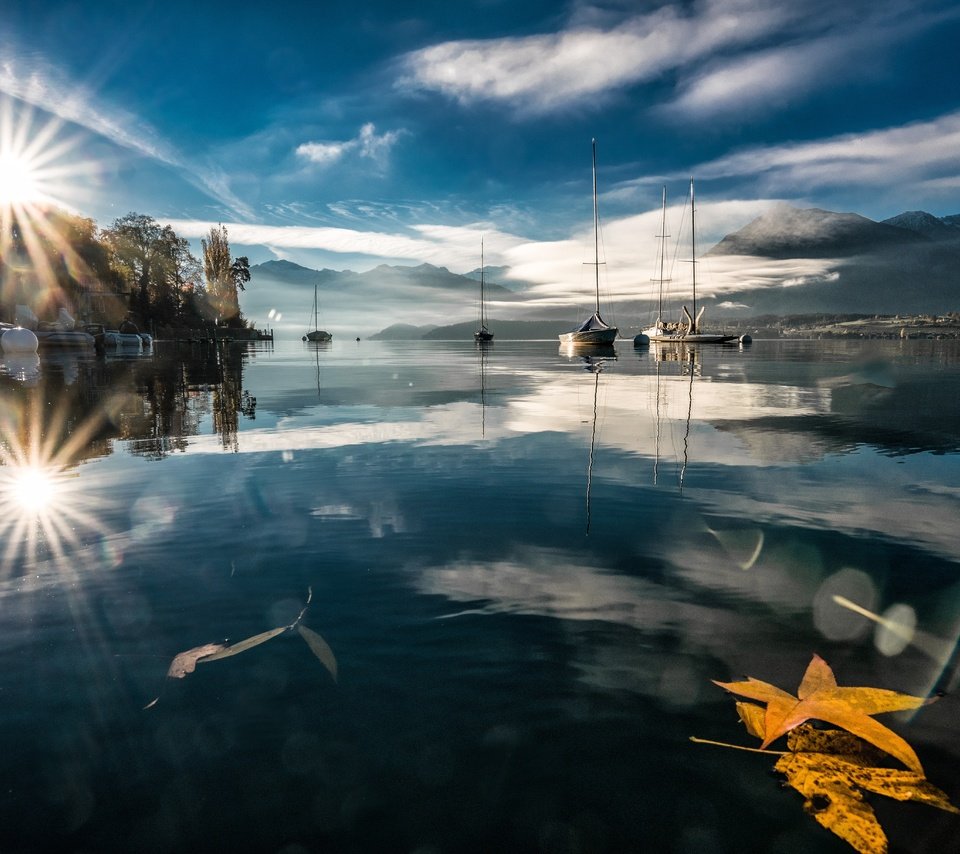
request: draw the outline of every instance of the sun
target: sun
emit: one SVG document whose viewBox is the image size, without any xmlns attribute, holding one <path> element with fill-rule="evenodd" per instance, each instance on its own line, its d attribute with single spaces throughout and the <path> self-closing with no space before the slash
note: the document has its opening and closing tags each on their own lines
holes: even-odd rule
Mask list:
<svg viewBox="0 0 960 854">
<path fill-rule="evenodd" d="M 0 205 L 23 205 L 43 201 L 45 196 L 41 184 L 38 167 L 29 156 L 12 150 L 8 151 L 0 150 Z"/>
<path fill-rule="evenodd" d="M 10 495 L 24 510 L 39 513 L 43 512 L 51 503 L 56 493 L 56 478 L 53 472 L 34 466 L 26 466 L 15 472 L 8 488 Z"/>
</svg>

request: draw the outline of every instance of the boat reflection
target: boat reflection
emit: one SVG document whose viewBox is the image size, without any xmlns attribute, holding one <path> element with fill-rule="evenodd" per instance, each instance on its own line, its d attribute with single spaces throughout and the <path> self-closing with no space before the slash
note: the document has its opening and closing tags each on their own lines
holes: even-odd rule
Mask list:
<svg viewBox="0 0 960 854">
<path fill-rule="evenodd" d="M 560 342 L 558 353 L 570 359 L 583 359 L 608 360 L 617 358 L 616 350 L 613 343 L 599 344 Z"/>
</svg>

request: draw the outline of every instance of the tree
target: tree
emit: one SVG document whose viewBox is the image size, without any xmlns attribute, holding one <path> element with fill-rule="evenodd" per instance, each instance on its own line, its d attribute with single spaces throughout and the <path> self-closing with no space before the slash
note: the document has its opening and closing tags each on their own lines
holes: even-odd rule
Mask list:
<svg viewBox="0 0 960 854">
<path fill-rule="evenodd" d="M 207 283 L 207 298 L 219 317 L 230 325 L 243 324 L 243 319 L 239 304 L 238 292 L 245 290 L 246 283 L 250 281 L 249 262 L 247 256 L 241 256 L 234 260 L 231 256 L 227 228 L 221 224 L 211 228 L 207 239 L 202 240 L 204 271 Z"/>
<path fill-rule="evenodd" d="M 104 232 L 104 237 L 114 250 L 116 262 L 132 286 L 132 308 L 142 320 L 152 319 L 165 323 L 182 322 L 187 301 L 184 296 L 200 283 L 200 264 L 190 251 L 188 240 L 178 237 L 170 225 L 162 226 L 150 216 L 133 213 L 129 213 Z"/>
<path fill-rule="evenodd" d="M 155 269 L 159 264 L 159 248 L 162 243 L 163 230 L 159 223 L 150 216 L 131 212 L 115 221 L 112 227 L 104 232 L 105 238 L 113 247 L 118 265 L 126 273 L 133 290 L 132 299 L 133 307 L 142 317 L 149 314 L 149 297 L 150 285 L 155 275 Z"/>
</svg>

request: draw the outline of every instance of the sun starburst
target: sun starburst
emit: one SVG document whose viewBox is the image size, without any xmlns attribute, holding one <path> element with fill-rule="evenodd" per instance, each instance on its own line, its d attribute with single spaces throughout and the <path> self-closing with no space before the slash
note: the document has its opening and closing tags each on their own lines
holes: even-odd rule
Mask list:
<svg viewBox="0 0 960 854">
<path fill-rule="evenodd" d="M 92 279 L 87 264 L 67 238 L 59 220 L 77 217 L 74 202 L 80 199 L 82 182 L 97 167 L 79 155 L 79 137 L 71 135 L 63 121 L 54 116 L 40 122 L 32 108 L 9 97 L 0 97 L 0 302 L 10 305 L 23 303 L 41 311 L 70 305 L 71 301 L 64 293 L 65 273 L 75 282 Z"/>
<path fill-rule="evenodd" d="M 97 418 L 89 418 L 78 426 L 71 425 L 64 409 L 51 405 L 32 389 L 20 389 L 27 394 L 2 395 L 0 418 L 0 579 L 32 572 L 41 563 L 52 564 L 58 576 L 74 577 L 80 565 L 76 555 L 86 537 L 106 536 L 108 532 L 102 521 L 102 500 L 81 486 L 76 466 L 101 424 Z"/>
</svg>

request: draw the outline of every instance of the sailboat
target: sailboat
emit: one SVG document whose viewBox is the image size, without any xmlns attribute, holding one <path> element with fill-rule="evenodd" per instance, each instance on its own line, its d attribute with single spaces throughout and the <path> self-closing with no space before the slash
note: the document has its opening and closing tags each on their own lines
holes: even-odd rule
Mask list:
<svg viewBox="0 0 960 854">
<path fill-rule="evenodd" d="M 479 314 L 480 328 L 474 332 L 474 338 L 477 343 L 487 343 L 492 341 L 495 334 L 486 327 L 485 300 L 485 276 L 483 254 L 483 238 L 481 238 L 481 257 L 480 280 L 480 293 Z"/>
<path fill-rule="evenodd" d="M 599 221 L 597 197 L 596 160 L 596 143 L 594 138 L 592 142 L 592 157 L 595 260 L 593 264 L 595 268 L 595 278 L 596 308 L 594 314 L 573 330 L 559 335 L 559 340 L 562 344 L 573 345 L 610 345 L 615 341 L 618 335 L 618 328 L 607 324 L 600 315 L 599 292 Z"/>
<path fill-rule="evenodd" d="M 696 344 L 725 343 L 737 340 L 736 335 L 704 331 L 700 323 L 706 306 L 697 309 L 696 242 L 694 181 L 691 177 L 690 186 L 691 233 L 692 265 L 692 315 L 686 306 L 682 307 L 683 319 L 673 322 L 663 321 L 663 286 L 666 281 L 663 274 L 663 261 L 665 237 L 665 227 L 661 227 L 661 236 L 658 314 L 656 322 L 650 327 L 643 330 L 634 340 L 635 344 L 651 342 Z M 666 192 L 664 189 L 662 209 L 665 226 Z"/>
<path fill-rule="evenodd" d="M 326 331 L 319 329 L 318 308 L 318 287 L 315 283 L 314 302 L 311 318 L 312 331 L 308 331 L 302 338 L 303 341 L 316 342 L 328 342 L 332 341 L 332 334 Z"/>
</svg>

